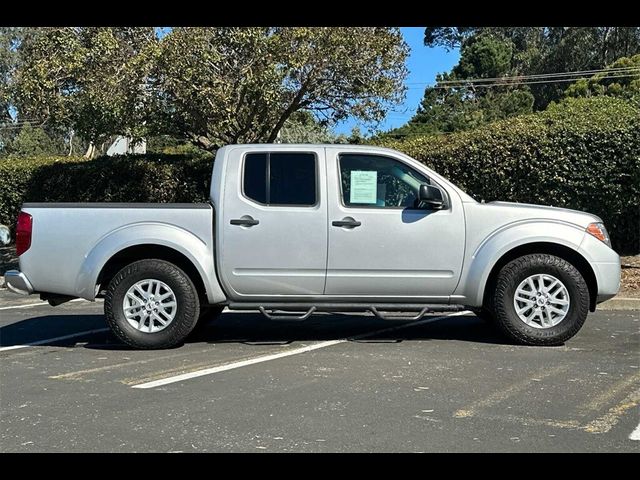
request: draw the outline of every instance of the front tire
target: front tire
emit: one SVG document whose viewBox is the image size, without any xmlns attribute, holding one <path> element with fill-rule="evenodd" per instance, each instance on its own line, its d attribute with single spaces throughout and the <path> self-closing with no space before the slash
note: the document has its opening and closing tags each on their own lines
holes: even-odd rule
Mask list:
<svg viewBox="0 0 640 480">
<path fill-rule="evenodd" d="M 507 336 L 518 343 L 537 346 L 560 345 L 575 335 L 586 321 L 589 305 L 589 291 L 585 281 L 580 273 L 572 264 L 561 258 L 547 254 L 533 254 L 520 257 L 506 264 L 499 272 L 492 302 L 496 325 Z"/>
<path fill-rule="evenodd" d="M 109 283 L 105 297 L 104 309 L 107 323 L 117 337 L 130 346 L 141 349 L 157 349 L 170 348 L 183 343 L 195 326 L 199 316 L 200 310 L 198 293 L 192 281 L 180 268 L 169 262 L 157 259 L 146 259 L 131 263 L 118 272 Z"/>
</svg>

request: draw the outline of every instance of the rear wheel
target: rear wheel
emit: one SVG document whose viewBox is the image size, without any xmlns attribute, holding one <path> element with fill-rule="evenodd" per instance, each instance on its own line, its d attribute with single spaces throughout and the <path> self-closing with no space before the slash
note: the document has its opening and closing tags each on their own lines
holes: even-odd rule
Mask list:
<svg viewBox="0 0 640 480">
<path fill-rule="evenodd" d="M 164 260 L 146 259 L 129 264 L 117 273 L 109 284 L 105 298 L 105 314 L 108 325 L 119 339 L 131 346 L 143 349 L 154 349 L 169 348 L 182 343 L 194 328 L 199 316 L 199 298 L 193 282 L 180 268 Z"/>
<path fill-rule="evenodd" d="M 532 254 L 515 259 L 503 267 L 498 276 L 492 303 L 497 326 L 510 338 L 520 343 L 531 345 L 556 345 L 561 344 L 576 334 L 585 322 L 589 304 L 589 292 L 585 280 L 577 269 L 564 259 L 549 254 Z"/>
</svg>

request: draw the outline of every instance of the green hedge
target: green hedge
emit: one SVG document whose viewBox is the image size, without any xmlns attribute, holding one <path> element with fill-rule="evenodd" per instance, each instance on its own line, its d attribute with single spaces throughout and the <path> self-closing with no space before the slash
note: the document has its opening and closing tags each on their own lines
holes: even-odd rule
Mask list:
<svg viewBox="0 0 640 480">
<path fill-rule="evenodd" d="M 0 160 L 0 222 L 13 228 L 22 202 L 33 201 L 88 202 L 201 202 L 207 201 L 213 156 L 197 158 L 181 155 L 148 155 L 142 156 L 101 157 L 90 162 L 82 159 L 54 158 L 22 159 L 18 158 Z"/>
<path fill-rule="evenodd" d="M 397 141 L 383 139 L 382 145 L 402 151 L 424 163 L 447 178 L 477 199 L 510 201 L 558 206 L 591 212 L 601 217 L 609 230 L 614 248 L 621 253 L 640 253 L 640 106 L 629 101 L 607 97 L 595 97 L 588 99 L 569 99 L 542 112 L 501 121 L 470 131 L 442 136 L 426 136 Z"/>
<path fill-rule="evenodd" d="M 404 152 L 428 165 L 478 199 L 526 202 L 572 208 L 591 212 L 603 218 L 610 232 L 615 249 L 622 253 L 640 253 L 640 107 L 628 101 L 606 97 L 570 99 L 543 112 L 502 121 L 471 131 L 441 136 L 416 137 L 402 141 L 386 140 L 379 143 Z M 195 158 L 190 155 L 148 155 L 130 157 L 104 157 L 91 161 L 65 158 L 13 159 L 0 160 L 0 222 L 13 227 L 22 201 L 201 202 L 207 200 L 212 157 Z"/>
</svg>

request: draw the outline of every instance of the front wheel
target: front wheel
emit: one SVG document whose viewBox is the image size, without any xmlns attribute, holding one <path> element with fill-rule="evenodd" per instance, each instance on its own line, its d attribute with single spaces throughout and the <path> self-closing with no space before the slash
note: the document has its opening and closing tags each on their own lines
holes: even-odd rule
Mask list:
<svg viewBox="0 0 640 480">
<path fill-rule="evenodd" d="M 589 292 L 585 281 L 580 273 L 572 264 L 561 258 L 547 254 L 531 254 L 516 259 L 505 265 L 499 273 L 492 301 L 496 324 L 507 336 L 519 343 L 530 345 L 559 345 L 575 335 L 585 322 L 589 304 Z"/>
<path fill-rule="evenodd" d="M 131 263 L 118 272 L 110 282 L 106 293 L 104 306 L 107 323 L 118 338 L 129 345 L 142 349 L 156 349 L 169 348 L 182 343 L 194 328 L 199 316 L 199 297 L 193 282 L 180 268 L 164 260 L 148 259 Z"/>
</svg>

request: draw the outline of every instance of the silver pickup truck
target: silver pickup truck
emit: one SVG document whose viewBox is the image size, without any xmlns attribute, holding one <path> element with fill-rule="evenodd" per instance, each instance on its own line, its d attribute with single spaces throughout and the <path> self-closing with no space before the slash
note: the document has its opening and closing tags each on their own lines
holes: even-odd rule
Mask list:
<svg viewBox="0 0 640 480">
<path fill-rule="evenodd" d="M 76 297 L 92 300 L 103 296 L 106 320 L 118 338 L 137 348 L 166 348 L 182 343 L 198 323 L 214 318 L 223 308 L 257 310 L 270 319 L 304 319 L 317 311 L 368 311 L 382 318 L 409 318 L 396 312 L 415 312 L 416 319 L 430 312 L 471 309 L 519 343 L 542 345 L 560 344 L 576 334 L 595 305 L 616 295 L 620 282 L 620 262 L 601 219 L 588 213 L 551 207 L 500 202 L 480 203 L 425 165 L 397 151 L 368 145 L 229 145 L 217 151 L 211 180 L 210 204 L 25 203 L 19 217 L 15 236 L 21 271 L 6 272 L 7 287 L 20 294 L 38 293 L 53 306 Z"/>
</svg>

